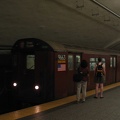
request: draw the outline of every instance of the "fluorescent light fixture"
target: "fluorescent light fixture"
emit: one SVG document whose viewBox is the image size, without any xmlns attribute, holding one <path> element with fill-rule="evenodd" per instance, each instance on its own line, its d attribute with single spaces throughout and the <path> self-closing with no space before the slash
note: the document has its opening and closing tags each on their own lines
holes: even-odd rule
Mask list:
<svg viewBox="0 0 120 120">
<path fill-rule="evenodd" d="M 95 3 L 106 10 L 114 15 L 119 18 L 120 18 L 120 15 L 119 15 L 107 7 L 102 4 L 96 0 L 90 0 Z"/>
</svg>

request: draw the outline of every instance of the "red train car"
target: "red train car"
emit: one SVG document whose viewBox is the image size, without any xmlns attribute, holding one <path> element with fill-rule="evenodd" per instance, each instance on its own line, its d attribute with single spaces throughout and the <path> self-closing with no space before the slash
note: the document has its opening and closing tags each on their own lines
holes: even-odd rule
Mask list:
<svg viewBox="0 0 120 120">
<path fill-rule="evenodd" d="M 98 57 L 101 57 L 105 65 L 107 73 L 106 81 L 105 85 L 111 84 L 120 81 L 120 77 L 119 73 L 120 69 L 120 63 L 119 65 L 120 60 L 120 56 L 118 54 L 105 52 L 99 52 L 87 50 L 84 50 L 76 46 L 71 46 L 65 45 L 50 41 L 44 41 L 39 39 L 31 38 L 25 38 L 27 39 L 23 39 L 17 40 L 12 49 L 13 61 L 13 84 L 14 88 L 13 90 L 16 94 L 16 96 L 19 100 L 29 102 L 37 103 L 41 103 L 58 99 L 72 95 L 76 94 L 76 85 L 73 81 L 73 75 L 76 71 L 81 61 L 81 59 L 85 59 L 88 61 L 89 65 L 90 75 L 90 79 L 88 82 L 88 90 L 94 89 L 95 88 L 94 79 L 94 67 Z"/>
</svg>

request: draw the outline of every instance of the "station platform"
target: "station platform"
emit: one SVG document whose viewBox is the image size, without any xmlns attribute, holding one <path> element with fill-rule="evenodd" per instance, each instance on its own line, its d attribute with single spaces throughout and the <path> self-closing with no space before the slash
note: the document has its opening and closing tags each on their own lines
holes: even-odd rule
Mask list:
<svg viewBox="0 0 120 120">
<path fill-rule="evenodd" d="M 87 92 L 87 97 L 85 102 L 77 104 L 76 101 L 76 95 L 67 97 L 62 99 L 57 100 L 42 104 L 27 108 L 12 112 L 0 115 L 0 120 L 119 120 L 120 118 L 120 82 L 117 83 L 105 86 L 104 89 L 104 98 L 100 99 L 102 98 L 95 99 L 94 96 L 94 92 L 96 91 L 92 90 Z"/>
</svg>

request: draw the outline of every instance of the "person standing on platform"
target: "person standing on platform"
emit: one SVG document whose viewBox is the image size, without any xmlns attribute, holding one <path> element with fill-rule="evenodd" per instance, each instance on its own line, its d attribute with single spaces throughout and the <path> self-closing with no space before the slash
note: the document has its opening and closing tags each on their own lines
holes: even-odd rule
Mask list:
<svg viewBox="0 0 120 120">
<path fill-rule="evenodd" d="M 102 60 L 99 56 L 98 61 L 98 62 L 95 67 L 95 84 L 96 82 L 95 89 L 95 94 L 94 98 L 98 98 L 99 96 L 98 92 L 99 94 L 99 87 L 100 89 L 100 98 L 104 98 L 103 93 L 103 88 L 104 84 L 103 86 L 104 82 L 105 76 L 106 75 L 105 66 L 102 62 Z"/>
<path fill-rule="evenodd" d="M 77 82 L 77 93 L 76 95 L 77 103 L 81 102 L 80 101 L 81 98 L 83 103 L 84 101 L 85 103 L 86 94 L 87 86 L 87 82 L 89 79 L 89 75 L 88 64 L 86 60 L 82 60 L 78 69 L 78 73 L 82 72 L 83 76 L 82 80 L 79 82 Z M 82 89 L 82 99 L 81 97 L 81 93 L 80 95 L 81 91 Z"/>
</svg>

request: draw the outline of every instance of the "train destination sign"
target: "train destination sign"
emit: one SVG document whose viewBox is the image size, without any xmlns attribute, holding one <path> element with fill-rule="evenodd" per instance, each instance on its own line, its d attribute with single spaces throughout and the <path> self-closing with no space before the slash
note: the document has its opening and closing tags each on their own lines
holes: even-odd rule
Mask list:
<svg viewBox="0 0 120 120">
<path fill-rule="evenodd" d="M 66 55 L 58 55 L 58 63 L 66 63 Z"/>
</svg>

